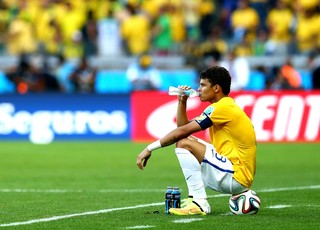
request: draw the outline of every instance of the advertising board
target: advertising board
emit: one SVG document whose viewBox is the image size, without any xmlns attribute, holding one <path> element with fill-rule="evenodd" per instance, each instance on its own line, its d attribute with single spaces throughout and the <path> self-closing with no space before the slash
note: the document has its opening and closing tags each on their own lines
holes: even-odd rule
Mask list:
<svg viewBox="0 0 320 230">
<path fill-rule="evenodd" d="M 257 141 L 262 142 L 311 142 L 320 141 L 320 92 L 304 91 L 265 91 L 261 92 L 233 92 L 230 96 L 234 98 L 237 104 L 245 111 L 252 121 L 256 132 Z M 132 139 L 135 141 L 153 140 L 161 137 L 166 133 L 176 127 L 176 122 L 175 124 L 177 103 L 176 97 L 170 96 L 165 93 L 152 92 L 146 93 L 133 93 L 131 100 L 132 108 L 132 115 L 134 127 L 132 127 Z M 190 98 L 187 109 L 190 120 L 201 113 L 209 103 L 201 103 L 199 98 Z M 205 130 L 197 134 L 198 137 L 208 140 L 208 136 Z"/>
<path fill-rule="evenodd" d="M 60 140 L 86 140 L 90 139 L 111 140 L 123 139 L 128 140 L 130 137 L 130 101 L 128 95 L 91 95 L 85 94 L 81 95 L 75 94 L 29 94 L 27 95 L 1 95 L 0 100 L 0 140 L 29 140 L 34 143 L 49 143 L 55 139 Z"/>
<path fill-rule="evenodd" d="M 0 96 L 0 140 L 29 140 L 34 143 L 49 143 L 55 140 L 117 140 L 150 141 L 161 137 L 176 127 L 176 115 L 177 101 L 176 96 L 170 96 L 165 92 L 151 92 L 134 92 L 130 94 L 99 94 L 95 95 L 67 94 L 37 94 L 19 95 L 9 94 Z M 320 142 L 320 91 L 264 91 L 258 92 L 244 91 L 242 92 L 234 92 L 230 95 L 251 119 L 254 126 L 258 142 Z M 201 103 L 198 97 L 189 99 L 187 109 L 189 120 L 201 114 L 210 103 Z M 195 135 L 205 140 L 209 140 L 207 131 L 202 131 Z"/>
</svg>

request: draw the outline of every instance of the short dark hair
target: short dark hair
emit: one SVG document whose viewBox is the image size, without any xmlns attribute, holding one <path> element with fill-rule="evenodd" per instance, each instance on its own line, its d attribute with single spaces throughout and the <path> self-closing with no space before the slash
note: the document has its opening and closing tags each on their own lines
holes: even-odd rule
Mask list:
<svg viewBox="0 0 320 230">
<path fill-rule="evenodd" d="M 206 79 L 210 82 L 211 86 L 211 87 L 217 84 L 222 88 L 222 90 L 223 94 L 227 95 L 230 93 L 231 81 L 231 77 L 228 71 L 228 70 L 223 67 L 219 66 L 214 66 L 205 70 L 200 73 L 200 79 Z"/>
</svg>

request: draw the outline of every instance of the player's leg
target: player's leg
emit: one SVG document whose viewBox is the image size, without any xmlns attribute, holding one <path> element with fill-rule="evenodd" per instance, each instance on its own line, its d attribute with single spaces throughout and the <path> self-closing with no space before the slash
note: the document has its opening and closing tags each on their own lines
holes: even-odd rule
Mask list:
<svg viewBox="0 0 320 230">
<path fill-rule="evenodd" d="M 205 190 L 205 186 L 202 179 L 200 162 L 201 163 L 204 157 L 206 146 L 202 143 L 198 142 L 197 138 L 190 137 L 181 140 L 177 143 L 175 152 L 179 161 L 188 187 L 189 193 L 189 197 L 193 197 L 193 201 L 187 202 L 185 206 L 180 209 L 170 209 L 172 214 L 181 215 L 205 215 L 206 213 L 210 213 L 210 206 L 207 200 L 207 195 Z"/>
<path fill-rule="evenodd" d="M 206 149 L 206 145 L 210 144 L 200 139 L 193 136 L 189 136 L 188 138 L 183 139 L 178 142 L 177 141 L 176 147 L 185 149 L 189 151 L 194 155 L 200 165 L 203 160 L 205 155 Z"/>
<path fill-rule="evenodd" d="M 243 186 L 233 178 L 234 171 L 232 162 L 230 160 L 216 152 L 215 148 L 212 145 L 208 144 L 206 150 L 204 159 L 201 164 L 202 177 L 204 182 L 205 186 L 211 189 L 222 193 L 229 194 L 235 194 L 243 192 L 249 189 Z"/>
</svg>

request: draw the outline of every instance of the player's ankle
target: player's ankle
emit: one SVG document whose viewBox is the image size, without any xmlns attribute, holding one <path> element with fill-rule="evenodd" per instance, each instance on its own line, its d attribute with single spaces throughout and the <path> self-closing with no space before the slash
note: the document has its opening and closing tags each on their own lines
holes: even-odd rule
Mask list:
<svg viewBox="0 0 320 230">
<path fill-rule="evenodd" d="M 208 203 L 207 199 L 203 198 L 194 198 L 193 200 L 193 204 L 194 203 L 200 207 L 202 211 L 206 213 L 210 213 L 211 212 L 211 208 L 209 203 Z"/>
</svg>

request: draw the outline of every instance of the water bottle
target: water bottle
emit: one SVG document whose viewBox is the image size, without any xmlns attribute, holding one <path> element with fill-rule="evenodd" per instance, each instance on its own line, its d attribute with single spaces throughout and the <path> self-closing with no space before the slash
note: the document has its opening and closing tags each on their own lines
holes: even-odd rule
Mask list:
<svg viewBox="0 0 320 230">
<path fill-rule="evenodd" d="M 165 210 L 166 214 L 170 214 L 169 211 L 169 209 L 173 207 L 172 198 L 173 187 L 172 186 L 168 186 L 165 194 Z"/>
<path fill-rule="evenodd" d="M 171 86 L 169 88 L 169 95 L 185 95 L 191 97 L 195 97 L 199 95 L 197 91 L 193 89 L 186 90 L 182 90 L 178 88 Z"/>
<path fill-rule="evenodd" d="M 179 190 L 179 187 L 174 187 L 172 191 L 172 198 L 173 208 L 180 208 L 181 200 L 181 194 Z"/>
</svg>

